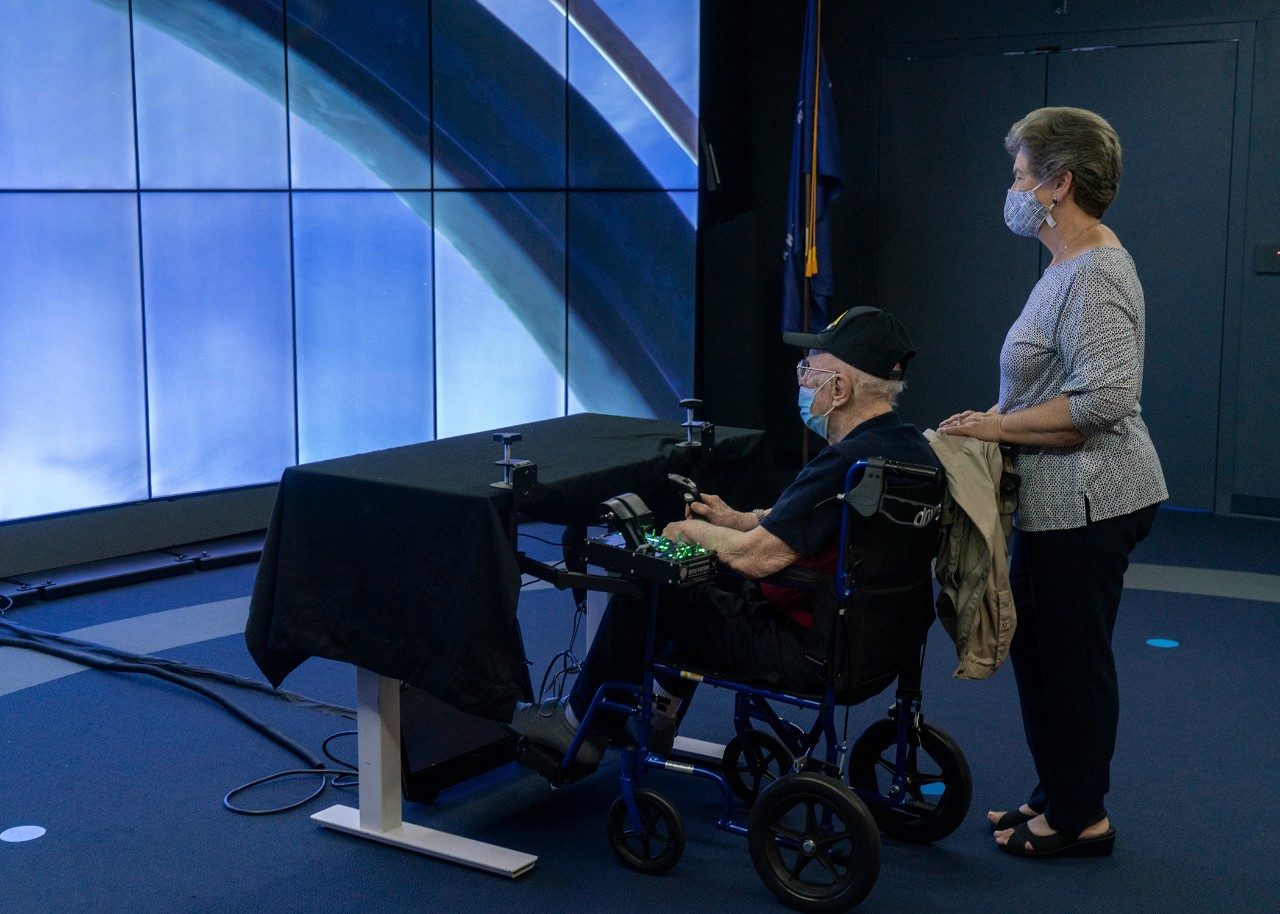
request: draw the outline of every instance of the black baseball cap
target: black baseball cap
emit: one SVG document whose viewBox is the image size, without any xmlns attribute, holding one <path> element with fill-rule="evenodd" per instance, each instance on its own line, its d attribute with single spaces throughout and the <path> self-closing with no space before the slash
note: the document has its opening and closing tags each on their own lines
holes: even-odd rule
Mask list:
<svg viewBox="0 0 1280 914">
<path fill-rule="evenodd" d="M 826 351 L 863 372 L 883 379 L 894 380 L 901 378 L 909 361 L 915 353 L 904 325 L 890 313 L 870 306 L 858 306 L 850 309 L 836 318 L 823 330 L 817 333 L 785 332 L 782 337 L 785 343 L 802 348 Z M 895 371 L 895 366 L 899 366 L 903 371 Z"/>
</svg>

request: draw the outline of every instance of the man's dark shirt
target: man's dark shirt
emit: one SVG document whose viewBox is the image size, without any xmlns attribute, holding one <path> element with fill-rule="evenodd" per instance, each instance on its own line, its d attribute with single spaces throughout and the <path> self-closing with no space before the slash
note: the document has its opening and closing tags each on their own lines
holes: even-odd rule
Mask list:
<svg viewBox="0 0 1280 914">
<path fill-rule="evenodd" d="M 793 483 L 784 491 L 762 523 L 764 528 L 780 539 L 801 556 L 800 564 L 834 574 L 843 503 L 834 497 L 844 491 L 845 478 L 850 467 L 858 460 L 877 457 L 935 467 L 939 465 L 928 442 L 914 425 L 904 423 L 896 412 L 892 411 L 868 420 L 855 427 L 840 442 L 826 447 L 802 469 Z M 766 599 L 795 622 L 807 628 L 811 623 L 812 595 L 802 591 L 766 585 L 760 588 Z"/>
</svg>

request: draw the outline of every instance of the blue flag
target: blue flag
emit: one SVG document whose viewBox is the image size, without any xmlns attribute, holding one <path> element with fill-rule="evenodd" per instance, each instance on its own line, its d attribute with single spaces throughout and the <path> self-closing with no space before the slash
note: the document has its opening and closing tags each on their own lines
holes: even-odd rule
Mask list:
<svg viewBox="0 0 1280 914">
<path fill-rule="evenodd" d="M 820 18 L 816 0 L 808 0 L 801 70 L 796 104 L 790 170 L 784 262 L 783 331 L 809 331 L 825 327 L 831 318 L 829 304 L 834 291 L 831 236 L 828 212 L 829 205 L 843 190 L 830 79 L 820 44 Z M 804 325 L 804 282 L 808 275 L 810 303 L 808 327 Z"/>
</svg>

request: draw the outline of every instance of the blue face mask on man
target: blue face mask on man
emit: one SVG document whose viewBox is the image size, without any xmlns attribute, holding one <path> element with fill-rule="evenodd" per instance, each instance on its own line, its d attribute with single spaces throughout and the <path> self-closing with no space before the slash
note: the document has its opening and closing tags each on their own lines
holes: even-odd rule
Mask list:
<svg viewBox="0 0 1280 914">
<path fill-rule="evenodd" d="M 817 393 L 836 376 L 832 375 L 816 389 L 800 385 L 798 396 L 799 414 L 806 427 L 825 440 L 827 436 L 828 419 L 829 415 L 834 408 L 834 404 L 824 413 L 817 415 L 812 415 L 812 405 Z"/>
</svg>

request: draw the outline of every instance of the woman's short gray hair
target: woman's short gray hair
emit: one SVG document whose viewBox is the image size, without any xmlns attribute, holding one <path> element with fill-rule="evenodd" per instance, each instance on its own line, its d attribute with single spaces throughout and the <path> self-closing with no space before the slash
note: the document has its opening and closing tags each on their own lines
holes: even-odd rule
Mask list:
<svg viewBox="0 0 1280 914">
<path fill-rule="evenodd" d="M 906 386 L 906 381 L 884 379 L 871 375 L 849 365 L 849 378 L 853 386 L 855 399 L 862 399 L 866 398 L 886 401 L 891 408 L 896 408 L 897 400 Z"/>
<path fill-rule="evenodd" d="M 1073 196 L 1076 203 L 1085 213 L 1099 219 L 1117 194 L 1122 171 L 1121 146 L 1116 132 L 1106 120 L 1092 111 L 1069 107 L 1044 107 L 1031 112 L 1012 126 L 1005 139 L 1005 147 L 1011 157 L 1016 157 L 1019 151 L 1025 152 L 1031 175 L 1038 181 L 1055 178 L 1068 171 L 1073 174 Z"/>
</svg>

